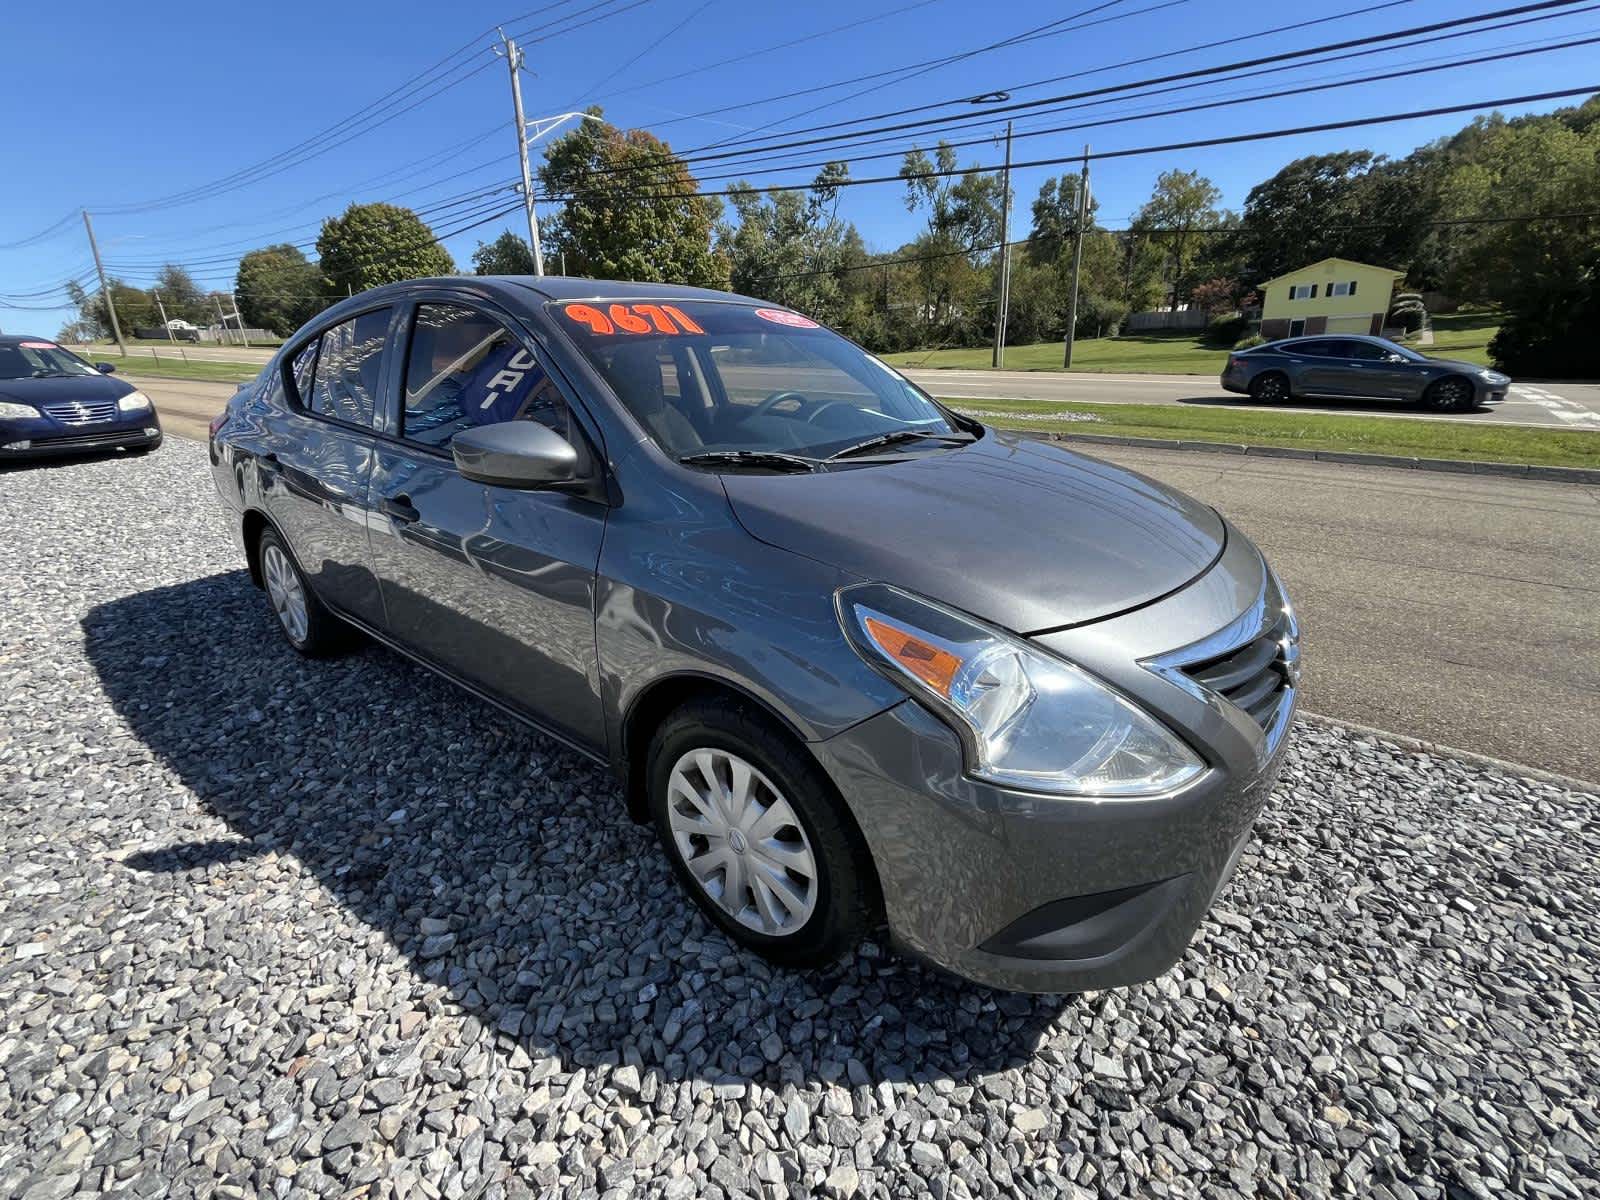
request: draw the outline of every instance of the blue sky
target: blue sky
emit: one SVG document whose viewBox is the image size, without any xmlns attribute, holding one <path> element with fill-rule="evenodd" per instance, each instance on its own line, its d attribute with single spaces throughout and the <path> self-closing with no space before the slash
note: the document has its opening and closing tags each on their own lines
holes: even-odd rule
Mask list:
<svg viewBox="0 0 1600 1200">
<path fill-rule="evenodd" d="M 283 2 L 268 6 L 181 6 L 156 17 L 125 3 L 79 5 L 69 20 L 40 5 L 9 12 L 0 105 L 9 126 L 6 187 L 0 188 L 0 244 L 25 239 L 71 217 L 39 241 L 0 252 L 0 329 L 52 334 L 71 313 L 56 290 L 67 277 L 87 278 L 91 260 L 77 209 L 89 207 L 110 270 L 145 285 L 163 261 L 185 262 L 206 287 L 230 287 L 237 254 L 270 241 L 313 241 L 320 220 L 354 201 L 389 200 L 425 210 L 514 180 L 516 172 L 507 75 L 487 32 L 498 23 L 530 40 L 524 94 L 530 117 L 600 102 L 616 124 L 649 128 L 685 152 L 764 126 L 772 133 L 1006 88 L 1015 102 L 1491 11 L 1514 0 L 1399 0 L 1378 11 L 1136 66 L 1099 70 L 1117 63 L 1366 7 L 1380 0 L 1305 0 L 1293 9 L 1207 0 L 1083 0 L 975 6 L 970 0 L 815 0 L 806 6 L 747 0 L 609 0 L 567 0 L 533 16 L 531 0 L 392 1 L 383 5 Z M 1490 64 L 1221 109 L 1017 140 L 1018 160 L 1076 154 L 1087 139 L 1097 152 L 1510 96 L 1600 83 L 1593 45 Z M 1464 113 L 1357 130 L 1108 161 L 1093 168 L 1102 222 L 1115 228 L 1144 200 L 1158 172 L 1178 166 L 1206 173 L 1237 208 L 1251 187 L 1296 155 L 1357 147 L 1398 155 L 1469 120 Z M 1567 40 L 1600 32 L 1600 11 L 1578 12 L 1534 24 L 1136 100 L 1118 96 L 1068 114 L 1018 119 L 1018 132 Z M 457 50 L 462 51 L 423 93 L 382 107 L 384 121 L 307 160 L 196 199 L 149 204 L 211 183 L 287 151 L 345 119 Z M 902 185 L 851 188 L 841 206 L 874 249 L 893 249 L 915 234 L 919 221 L 904 210 Z M 964 52 L 1078 13 L 1078 27 L 939 66 L 775 101 L 772 97 Z M 447 239 L 461 265 L 478 241 L 524 226 L 517 213 Z M 443 206 L 428 217 L 438 231 L 465 223 L 493 204 L 493 193 Z M 1014 217 L 1025 232 L 1028 205 L 1051 168 L 1017 171 Z M 811 170 L 747 170 L 753 182 L 808 179 Z M 999 162 L 999 142 L 962 150 L 962 162 Z M 890 158 L 853 166 L 855 176 L 894 173 Z M 1001 118 L 957 137 L 999 134 Z M 720 162 L 700 168 L 705 177 L 738 168 Z M 1545 111 L 1567 101 L 1546 101 L 1511 111 Z M 1020 85 L 1092 71 L 1045 87 Z M 929 146 L 936 133 L 905 134 Z"/>
</svg>

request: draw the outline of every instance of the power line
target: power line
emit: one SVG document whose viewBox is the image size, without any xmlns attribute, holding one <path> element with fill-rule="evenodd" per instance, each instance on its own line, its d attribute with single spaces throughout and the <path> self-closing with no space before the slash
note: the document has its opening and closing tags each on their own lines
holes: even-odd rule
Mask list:
<svg viewBox="0 0 1600 1200">
<path fill-rule="evenodd" d="M 1245 143 L 1313 133 L 1328 132 L 1547 100 L 1569 98 L 1600 90 L 1600 82 L 1580 87 L 1403 112 L 1218 137 L 1107 151 L 1096 151 L 1088 157 L 1093 161 Z M 998 171 L 999 165 L 976 165 L 901 174 L 842 180 L 833 185 L 840 188 Z M 808 182 L 783 183 L 714 191 L 656 193 L 646 198 L 666 199 L 726 196 L 738 191 L 766 194 L 809 188 Z M 1071 155 L 1012 163 L 1013 171 L 1080 161 L 1083 155 Z M 791 169 L 826 166 L 830 159 L 807 164 L 794 164 Z M 566 195 L 546 194 L 539 198 L 548 201 L 571 199 Z"/>
<path fill-rule="evenodd" d="M 1016 133 L 1017 138 L 1037 137 L 1249 104 L 1268 99 L 1279 99 L 1395 79 L 1412 77 L 1596 44 L 1600 35 L 1506 51 L 1469 58 L 1453 58 L 1430 65 L 1411 64 L 1394 70 L 1351 78 L 1345 78 L 1162 109 L 1102 117 L 1070 124 L 1030 129 Z M 850 153 L 862 146 L 898 140 L 891 135 L 832 149 L 835 154 L 852 163 L 899 157 L 909 148 L 902 143 L 897 149 L 868 154 Z M 763 166 L 761 159 L 743 163 L 740 170 L 720 175 L 701 176 L 702 181 L 736 178 Z M 954 150 L 989 144 L 994 138 L 986 136 L 959 141 L 940 143 Z M 773 170 L 822 165 L 818 163 L 772 164 L 764 169 Z M 956 128 L 970 128 L 988 124 L 981 118 Z M 1064 111 L 1084 105 L 1075 105 L 1045 112 Z M 1159 94 L 1154 91 L 1135 98 Z"/>
<path fill-rule="evenodd" d="M 1525 13 L 1570 7 L 1579 0 L 1537 0 L 1533 2 L 1473 16 L 1452 19 L 1381 34 L 1377 34 L 1146 79 L 984 108 L 988 117 L 1040 108 L 1048 105 L 1122 92 L 1164 83 L 1222 75 L 1270 63 L 1291 61 L 1329 52 L 1377 44 Z M 939 125 L 959 118 L 950 115 L 897 123 L 851 134 L 788 141 L 751 148 L 768 151 L 824 144 L 862 133 L 893 132 Z M 809 133 L 842 128 L 895 115 L 890 112 L 798 129 L 790 133 Z M 682 158 L 703 161 L 736 155 L 736 150 L 724 150 L 722 154 L 708 153 L 729 143 L 716 143 L 680 153 Z M 945 106 L 970 103 L 966 98 L 944 102 Z M 750 139 L 754 142 L 770 142 L 772 137 Z"/>
</svg>

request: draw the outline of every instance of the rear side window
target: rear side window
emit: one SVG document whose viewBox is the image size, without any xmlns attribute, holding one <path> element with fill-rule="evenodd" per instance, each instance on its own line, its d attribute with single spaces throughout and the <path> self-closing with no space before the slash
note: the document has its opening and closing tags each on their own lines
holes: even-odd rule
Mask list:
<svg viewBox="0 0 1600 1200">
<path fill-rule="evenodd" d="M 385 308 L 362 314 L 324 332 L 318 345 L 310 391 L 300 391 L 306 406 L 312 412 L 360 426 L 370 426 L 373 420 L 384 346 L 392 309 Z M 295 365 L 298 384 L 301 366 L 298 359 Z"/>
<path fill-rule="evenodd" d="M 1324 340 L 1318 340 L 1299 343 L 1292 347 L 1293 352 L 1304 355 L 1318 357 L 1330 357 L 1335 355 L 1335 343 Z"/>
<path fill-rule="evenodd" d="M 566 401 L 537 357 L 497 319 L 475 309 L 453 304 L 420 304 L 416 310 L 406 368 L 402 436 L 408 440 L 443 449 L 461 429 L 513 420 L 536 420 L 576 444 Z"/>
</svg>

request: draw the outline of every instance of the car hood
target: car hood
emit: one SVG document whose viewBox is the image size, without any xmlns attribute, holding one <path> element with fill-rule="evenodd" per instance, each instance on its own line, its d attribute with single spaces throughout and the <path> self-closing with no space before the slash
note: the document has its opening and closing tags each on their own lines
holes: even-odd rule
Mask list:
<svg viewBox="0 0 1600 1200">
<path fill-rule="evenodd" d="M 1461 360 L 1455 360 L 1427 357 L 1427 365 L 1459 371 L 1466 374 L 1474 375 L 1483 370 L 1492 368 L 1485 368 L 1482 364 L 1472 363 Z"/>
<path fill-rule="evenodd" d="M 116 399 L 134 390 L 132 385 L 109 376 L 97 374 L 83 376 L 42 378 L 0 379 L 0 400 L 8 400 L 35 405 L 59 401 L 102 399 Z"/>
<path fill-rule="evenodd" d="M 1188 583 L 1207 569 L 1221 553 L 1226 538 L 1224 522 L 1211 508 L 1141 475 L 1071 452 L 1059 444 L 989 432 L 979 441 L 955 450 L 882 464 L 806 475 L 724 474 L 722 481 L 738 521 L 756 538 L 868 579 L 888 583 L 952 605 L 1017 633 L 1031 633 L 1087 622 L 1146 604 Z"/>
</svg>

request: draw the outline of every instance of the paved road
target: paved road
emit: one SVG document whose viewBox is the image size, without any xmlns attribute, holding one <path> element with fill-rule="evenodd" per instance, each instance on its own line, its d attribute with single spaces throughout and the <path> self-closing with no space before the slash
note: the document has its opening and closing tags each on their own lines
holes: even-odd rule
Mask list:
<svg viewBox="0 0 1600 1200">
<path fill-rule="evenodd" d="M 239 362 L 260 365 L 266 363 L 276 351 L 276 347 L 247 347 L 207 344 L 178 343 L 172 346 L 129 345 L 127 353 L 130 358 L 224 362 Z M 123 362 L 115 345 L 73 346 L 74 351 L 93 361 L 108 361 L 119 364 Z"/>
<path fill-rule="evenodd" d="M 1600 778 L 1600 488 L 1227 455 L 1096 446 L 1093 453 L 1146 472 L 1214 504 L 1264 547 L 1285 580 L 1305 620 L 1309 664 L 1307 706 L 1315 712 L 1591 780 Z M 142 381 L 171 433 L 199 438 L 233 389 L 228 385 Z"/>
<path fill-rule="evenodd" d="M 1308 670 L 1306 705 L 1315 712 L 1591 780 L 1600 780 L 1600 491 L 1598 487 L 1213 454 L 1095 446 L 1094 454 L 1153 475 L 1215 505 L 1262 546 L 1287 584 L 1306 627 Z"/>
<path fill-rule="evenodd" d="M 1029 399 L 1048 401 L 1106 402 L 1165 405 L 1182 404 L 1220 405 L 1247 409 L 1256 408 L 1249 399 L 1220 389 L 1214 376 L 1185 375 L 1071 374 L 1044 372 L 973 370 L 907 370 L 905 374 L 936 396 Z M 1514 384 L 1507 400 L 1494 409 L 1462 414 L 1434 414 L 1397 402 L 1324 400 L 1295 402 L 1292 412 L 1357 412 L 1367 415 L 1391 415 L 1479 423 L 1503 423 L 1600 430 L 1600 384 Z M 1263 411 L 1285 411 L 1285 405 Z"/>
</svg>

